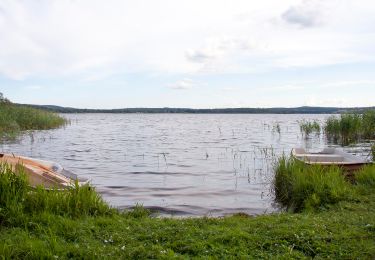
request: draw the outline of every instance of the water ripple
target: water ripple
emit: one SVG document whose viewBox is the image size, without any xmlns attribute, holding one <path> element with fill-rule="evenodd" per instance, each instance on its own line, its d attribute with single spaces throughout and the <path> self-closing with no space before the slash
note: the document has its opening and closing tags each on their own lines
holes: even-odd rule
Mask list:
<svg viewBox="0 0 375 260">
<path fill-rule="evenodd" d="M 272 164 L 273 157 L 284 152 L 289 153 L 291 148 L 298 146 L 314 149 L 319 149 L 325 145 L 324 139 L 318 136 L 309 139 L 301 138 L 298 121 L 302 119 L 317 119 L 322 121 L 327 115 L 207 115 L 173 114 L 64 114 L 72 123 L 63 129 L 33 132 L 33 137 L 26 135 L 22 139 L 15 142 L 8 142 L 1 145 L 3 152 L 10 152 L 58 162 L 83 177 L 89 178 L 106 200 L 114 206 L 124 209 L 132 207 L 138 203 L 163 215 L 218 216 L 240 212 L 251 214 L 260 214 L 277 210 L 273 203 L 270 187 L 273 175 Z M 280 135 L 272 130 L 277 122 L 280 126 Z"/>
</svg>

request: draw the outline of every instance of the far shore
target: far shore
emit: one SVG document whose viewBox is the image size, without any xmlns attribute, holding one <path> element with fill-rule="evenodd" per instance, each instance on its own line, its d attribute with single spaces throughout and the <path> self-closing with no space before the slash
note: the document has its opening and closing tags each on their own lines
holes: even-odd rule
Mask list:
<svg viewBox="0 0 375 260">
<path fill-rule="evenodd" d="M 146 113 L 155 114 L 159 113 L 194 114 L 338 114 L 352 112 L 356 112 L 360 113 L 369 110 L 375 109 L 375 107 L 319 107 L 307 106 L 287 108 L 288 107 L 260 108 L 207 108 L 203 109 L 185 108 L 173 108 L 169 107 L 157 108 L 129 108 L 107 109 L 97 109 L 79 108 L 65 107 L 53 105 L 44 105 L 22 104 L 23 105 L 59 113 Z"/>
</svg>

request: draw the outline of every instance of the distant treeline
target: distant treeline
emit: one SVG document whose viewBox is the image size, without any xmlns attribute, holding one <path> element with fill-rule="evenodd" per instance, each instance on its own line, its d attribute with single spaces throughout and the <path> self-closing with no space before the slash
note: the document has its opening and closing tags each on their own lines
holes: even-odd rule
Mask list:
<svg viewBox="0 0 375 260">
<path fill-rule="evenodd" d="M 110 109 L 82 109 L 56 106 L 52 105 L 25 105 L 30 107 L 38 108 L 60 113 L 178 113 L 201 114 L 335 114 L 351 112 L 360 112 L 371 109 L 375 109 L 375 107 L 342 108 L 334 107 L 311 107 L 307 106 L 292 108 L 284 108 L 280 107 L 272 108 L 228 108 L 206 109 L 178 108 L 132 108 Z"/>
</svg>

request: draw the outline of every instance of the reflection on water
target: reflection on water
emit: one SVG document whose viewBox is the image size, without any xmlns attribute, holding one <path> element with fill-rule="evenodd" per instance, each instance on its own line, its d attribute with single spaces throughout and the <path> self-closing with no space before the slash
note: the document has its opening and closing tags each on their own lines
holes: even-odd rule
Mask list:
<svg viewBox="0 0 375 260">
<path fill-rule="evenodd" d="M 59 162 L 66 168 L 91 180 L 103 197 L 113 205 L 122 208 L 132 207 L 137 203 L 169 215 L 222 215 L 238 212 L 245 212 L 249 214 L 258 214 L 274 211 L 270 186 L 273 174 L 272 165 L 274 158 L 284 152 L 289 153 L 292 148 L 297 146 L 317 150 L 325 146 L 323 136 L 314 136 L 306 140 L 300 135 L 298 121 L 304 119 L 316 119 L 323 121 L 328 115 L 203 115 L 183 114 L 69 114 L 63 115 L 71 120 L 71 124 L 62 129 L 46 131 L 37 131 L 26 135 L 17 142 L 0 145 L 3 152 L 11 152 L 27 156 Z"/>
</svg>

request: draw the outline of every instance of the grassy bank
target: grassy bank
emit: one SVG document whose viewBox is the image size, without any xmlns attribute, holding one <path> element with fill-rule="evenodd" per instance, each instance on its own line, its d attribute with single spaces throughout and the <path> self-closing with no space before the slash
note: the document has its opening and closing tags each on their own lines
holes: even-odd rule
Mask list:
<svg viewBox="0 0 375 260">
<path fill-rule="evenodd" d="M 252 217 L 243 214 L 222 218 L 172 219 L 151 218 L 145 209 L 138 207 L 132 211 L 122 213 L 107 206 L 91 187 L 75 188 L 66 193 L 55 191 L 46 192 L 42 189 L 30 191 L 25 178 L 22 174 L 14 175 L 9 168 L 2 166 L 0 172 L 0 255 L 5 259 L 17 258 L 22 259 L 37 259 L 41 258 L 60 259 L 76 258 L 89 259 L 150 258 L 181 258 L 202 257 L 223 258 L 227 257 L 240 258 L 342 258 L 353 258 L 372 259 L 375 255 L 375 215 L 374 168 L 369 168 L 360 175 L 362 179 L 354 186 L 347 185 L 347 189 L 353 189 L 351 195 L 327 204 L 323 207 L 314 207 L 315 213 L 301 208 L 301 213 L 284 213 Z"/>
<path fill-rule="evenodd" d="M 366 166 L 359 171 L 355 172 L 354 177 L 349 178 L 341 169 L 335 166 L 325 167 L 318 165 L 313 165 L 307 166 L 302 162 L 296 160 L 292 157 L 281 157 L 275 168 L 275 176 L 273 185 L 277 201 L 288 210 L 292 212 L 313 211 L 328 207 L 341 201 L 354 201 L 362 195 L 363 191 L 369 190 L 370 191 L 375 188 L 375 165 Z"/>
<path fill-rule="evenodd" d="M 66 120 L 58 115 L 54 113 L 41 110 L 29 107 L 17 105 L 13 104 L 9 102 L 0 101 L 0 138 L 13 138 L 20 134 L 21 131 L 28 130 L 38 130 L 51 129 L 59 127 L 65 124 Z"/>
</svg>

